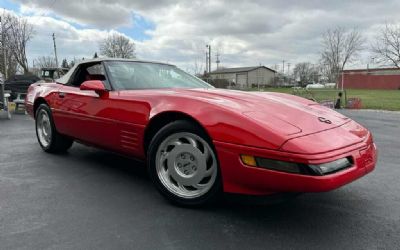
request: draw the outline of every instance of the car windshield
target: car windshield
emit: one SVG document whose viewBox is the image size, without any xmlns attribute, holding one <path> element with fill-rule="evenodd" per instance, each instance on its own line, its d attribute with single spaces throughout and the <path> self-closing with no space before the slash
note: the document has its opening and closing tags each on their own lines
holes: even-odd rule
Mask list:
<svg viewBox="0 0 400 250">
<path fill-rule="evenodd" d="M 174 66 L 170 65 L 154 63 L 123 61 L 112 61 L 105 64 L 107 68 L 112 85 L 117 90 L 149 89 L 160 88 L 213 88 L 211 85 L 181 70 Z"/>
</svg>

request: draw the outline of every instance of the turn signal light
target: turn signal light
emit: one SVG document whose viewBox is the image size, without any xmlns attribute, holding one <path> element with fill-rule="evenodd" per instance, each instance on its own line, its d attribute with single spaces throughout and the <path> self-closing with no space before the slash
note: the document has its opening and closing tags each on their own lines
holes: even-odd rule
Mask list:
<svg viewBox="0 0 400 250">
<path fill-rule="evenodd" d="M 246 155 L 240 155 L 242 162 L 247 165 L 256 167 L 257 165 L 256 160 L 254 156 Z"/>
</svg>

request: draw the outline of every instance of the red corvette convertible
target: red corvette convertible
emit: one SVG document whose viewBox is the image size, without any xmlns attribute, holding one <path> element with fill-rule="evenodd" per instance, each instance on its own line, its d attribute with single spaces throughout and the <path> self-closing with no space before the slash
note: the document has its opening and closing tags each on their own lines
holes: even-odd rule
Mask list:
<svg viewBox="0 0 400 250">
<path fill-rule="evenodd" d="M 27 112 L 36 119 L 36 132 L 39 144 L 45 152 L 54 153 L 68 150 L 75 141 L 127 155 L 146 161 L 151 178 L 162 195 L 180 205 L 200 205 L 216 199 L 221 192 L 255 195 L 267 195 L 279 193 L 319 192 L 332 190 L 357 179 L 373 170 L 377 161 L 376 147 L 369 131 L 357 123 L 339 113 L 321 106 L 312 101 L 288 94 L 261 92 L 248 92 L 217 89 L 170 64 L 134 60 L 112 59 L 98 59 L 77 64 L 63 77 L 54 83 L 37 83 L 30 86 L 26 99 Z"/>
</svg>

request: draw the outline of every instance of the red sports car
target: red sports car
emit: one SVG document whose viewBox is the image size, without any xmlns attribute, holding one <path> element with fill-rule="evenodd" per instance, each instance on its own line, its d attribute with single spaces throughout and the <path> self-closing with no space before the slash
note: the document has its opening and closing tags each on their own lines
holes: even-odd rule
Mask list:
<svg viewBox="0 0 400 250">
<path fill-rule="evenodd" d="M 39 144 L 45 152 L 55 153 L 68 150 L 74 141 L 124 154 L 146 161 L 151 178 L 162 195 L 180 205 L 200 205 L 216 199 L 221 192 L 254 195 L 267 195 L 281 193 L 319 192 L 332 190 L 357 179 L 373 170 L 377 161 L 376 147 L 369 131 L 357 123 L 341 114 L 320 105 L 312 101 L 288 94 L 261 92 L 251 92 L 217 89 L 171 65 L 162 63 L 119 59 L 99 59 L 79 63 L 55 83 L 37 83 L 30 86 L 26 99 L 27 112 L 36 119 L 36 132 Z"/>
</svg>

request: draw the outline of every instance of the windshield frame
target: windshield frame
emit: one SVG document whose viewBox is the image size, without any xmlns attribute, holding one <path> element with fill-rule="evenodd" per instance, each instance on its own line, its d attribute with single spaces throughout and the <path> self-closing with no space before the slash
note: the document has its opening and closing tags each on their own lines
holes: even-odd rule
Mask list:
<svg viewBox="0 0 400 250">
<path fill-rule="evenodd" d="M 106 77 L 107 77 L 111 86 L 112 90 L 116 91 L 133 90 L 141 90 L 162 89 L 196 89 L 196 88 L 200 89 L 204 89 L 215 88 L 215 87 L 199 78 L 193 75 L 188 73 L 174 65 L 170 64 L 154 62 L 142 61 L 136 61 L 114 60 L 108 60 L 110 61 L 105 61 L 103 62 L 106 73 Z M 151 64 L 167 66 L 173 68 L 175 68 L 178 72 L 183 74 L 187 77 L 192 78 L 197 81 L 198 81 L 204 85 L 203 87 L 178 87 L 180 86 L 173 87 L 153 87 L 149 86 L 148 88 L 142 88 L 122 89 L 118 88 L 114 82 L 114 80 L 112 74 L 111 74 L 109 69 L 109 65 L 114 62 L 127 63 L 133 63 L 140 64 L 138 63 L 147 64 Z"/>
</svg>

